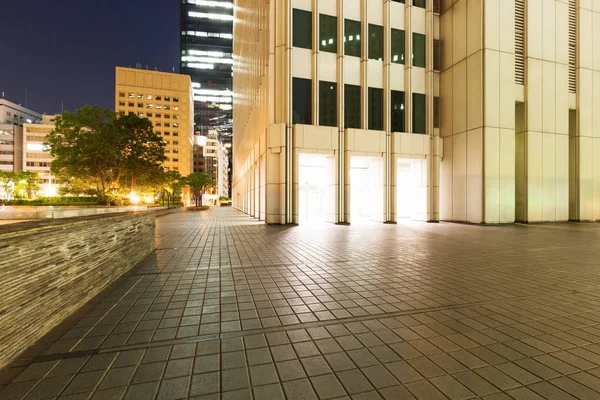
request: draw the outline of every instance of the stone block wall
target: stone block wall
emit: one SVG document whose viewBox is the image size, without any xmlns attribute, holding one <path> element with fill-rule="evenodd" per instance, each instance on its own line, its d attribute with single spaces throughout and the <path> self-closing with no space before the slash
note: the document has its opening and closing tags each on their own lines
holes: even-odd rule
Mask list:
<svg viewBox="0 0 600 400">
<path fill-rule="evenodd" d="M 22 352 L 43 336 L 154 250 L 155 212 L 142 212 L 55 221 L 51 223 L 38 223 L 24 224 L 19 231 L 14 225 L 0 231 L 0 369 L 6 366 Z"/>
</svg>

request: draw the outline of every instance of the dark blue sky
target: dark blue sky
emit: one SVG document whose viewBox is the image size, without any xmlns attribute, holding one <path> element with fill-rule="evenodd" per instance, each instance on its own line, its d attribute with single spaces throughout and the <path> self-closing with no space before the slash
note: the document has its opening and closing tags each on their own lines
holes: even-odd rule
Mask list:
<svg viewBox="0 0 600 400">
<path fill-rule="evenodd" d="M 135 67 L 137 63 L 164 71 L 178 70 L 179 40 L 179 0 L 61 0 L 57 1 L 37 0 L 3 2 L 0 18 L 0 92 L 5 92 L 6 99 L 25 106 L 27 88 L 28 107 L 42 113 L 57 113 L 61 111 L 61 100 L 65 110 L 73 110 L 87 104 L 91 104 L 114 108 L 114 67 L 118 65 Z"/>
</svg>

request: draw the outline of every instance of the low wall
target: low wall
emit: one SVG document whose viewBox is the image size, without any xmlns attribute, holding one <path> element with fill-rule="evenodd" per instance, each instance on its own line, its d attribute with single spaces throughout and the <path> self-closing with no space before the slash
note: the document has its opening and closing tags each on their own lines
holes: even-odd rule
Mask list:
<svg viewBox="0 0 600 400">
<path fill-rule="evenodd" d="M 154 250 L 155 212 L 140 212 L 68 219 L 34 223 L 12 225 L 0 230 L 0 370 L 35 342 Z"/>
</svg>

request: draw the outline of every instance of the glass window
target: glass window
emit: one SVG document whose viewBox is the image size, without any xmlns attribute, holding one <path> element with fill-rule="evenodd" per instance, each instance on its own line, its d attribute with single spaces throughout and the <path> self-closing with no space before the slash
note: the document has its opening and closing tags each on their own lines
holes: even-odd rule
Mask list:
<svg viewBox="0 0 600 400">
<path fill-rule="evenodd" d="M 129 102 L 128 105 L 129 107 L 133 107 L 136 105 L 132 102 Z"/>
<path fill-rule="evenodd" d="M 426 8 L 426 0 L 413 0 L 413 6 L 422 8 Z"/>
<path fill-rule="evenodd" d="M 391 29 L 391 63 L 405 64 L 405 33 L 403 30 Z"/>
<path fill-rule="evenodd" d="M 144 104 L 142 103 L 138 103 L 137 106 L 139 108 L 144 108 Z"/>
<path fill-rule="evenodd" d="M 166 110 L 170 110 L 170 106 L 169 105 L 165 105 L 164 108 Z"/>
<path fill-rule="evenodd" d="M 154 115 L 151 113 L 147 113 L 146 115 L 147 117 L 151 117 Z"/>
<path fill-rule="evenodd" d="M 179 127 L 178 123 L 173 123 L 173 127 L 178 128 Z"/>
<path fill-rule="evenodd" d="M 157 118 L 161 118 L 161 114 L 160 113 L 156 113 L 155 116 Z"/>
<path fill-rule="evenodd" d="M 384 48 L 383 43 L 383 27 L 378 25 L 369 24 L 368 59 L 381 60 L 383 59 L 383 52 Z"/>
<path fill-rule="evenodd" d="M 344 40 L 345 55 L 358 57 L 362 57 L 361 36 L 361 22 L 348 19 L 345 19 L 345 24 L 344 29 L 345 33 Z"/>
<path fill-rule="evenodd" d="M 164 114 L 164 118 L 166 119 L 170 119 L 170 114 Z"/>
<path fill-rule="evenodd" d="M 148 100 L 152 100 L 153 98 L 153 96 L 151 95 L 146 95 L 146 99 Z"/>
<path fill-rule="evenodd" d="M 138 99 L 143 99 L 144 95 L 143 97 L 143 94 L 139 94 L 137 95 Z"/>
<path fill-rule="evenodd" d="M 128 96 L 130 98 L 135 98 L 135 94 L 133 93 L 129 93 Z"/>
<path fill-rule="evenodd" d="M 156 97 L 155 95 L 155 99 L 158 101 L 161 101 L 162 99 L 162 97 L 158 95 Z"/>
<path fill-rule="evenodd" d="M 177 132 L 173 132 L 173 136 L 177 136 L 175 137 L 179 136 Z"/>
<path fill-rule="evenodd" d="M 293 9 L 293 46 L 301 48 L 312 49 L 312 12 L 297 9 Z"/>
<path fill-rule="evenodd" d="M 164 134 L 166 136 L 170 136 L 170 132 L 165 131 Z"/>
<path fill-rule="evenodd" d="M 170 96 L 165 96 L 165 101 L 170 101 Z"/>
<path fill-rule="evenodd" d="M 179 102 L 179 98 L 178 97 L 174 97 L 173 100 L 173 102 Z"/>
<path fill-rule="evenodd" d="M 166 127 L 170 127 L 170 123 L 165 122 L 163 126 Z"/>
<path fill-rule="evenodd" d="M 361 129 L 361 87 L 356 85 L 350 85 L 346 84 L 344 88 L 345 93 L 344 98 L 345 128 L 350 128 Z"/>
<path fill-rule="evenodd" d="M 426 118 L 426 99 L 425 94 L 413 93 L 413 133 L 425 134 Z"/>
<path fill-rule="evenodd" d="M 403 3 L 404 5 L 405 1 L 406 0 L 392 0 L 392 2 L 394 2 Z"/>
<path fill-rule="evenodd" d="M 123 92 L 119 92 L 119 97 L 125 97 L 125 93 Z"/>
<path fill-rule="evenodd" d="M 125 106 L 125 102 L 123 101 L 119 101 L 119 106 L 123 106 L 124 107 Z"/>
<path fill-rule="evenodd" d="M 391 128 L 392 132 L 406 132 L 405 123 L 405 93 L 401 91 L 391 91 Z"/>
<path fill-rule="evenodd" d="M 312 84 L 311 80 L 299 78 L 293 78 L 293 99 L 292 103 L 293 113 L 293 124 L 312 124 Z"/>
<path fill-rule="evenodd" d="M 172 141 L 173 145 L 178 145 L 179 144 L 178 141 L 173 141 L 173 143 Z"/>
<path fill-rule="evenodd" d="M 337 126 L 337 84 L 332 82 L 320 81 L 319 84 L 319 125 L 324 126 L 330 126 L 332 127 Z"/>
<path fill-rule="evenodd" d="M 368 113 L 369 117 L 368 122 L 368 129 L 373 130 L 383 130 L 383 89 L 375 88 L 368 88 Z"/>
<path fill-rule="evenodd" d="M 320 50 L 323 51 L 333 53 L 337 53 L 337 19 L 336 17 L 323 14 L 320 14 Z"/>
<path fill-rule="evenodd" d="M 441 12 L 441 0 L 433 0 L 433 12 L 436 13 L 440 14 Z"/>
<path fill-rule="evenodd" d="M 426 64 L 426 58 L 425 51 L 426 53 L 425 47 L 426 49 L 425 40 L 425 35 L 420 34 L 416 33 L 413 33 L 413 66 L 425 68 Z"/>
</svg>

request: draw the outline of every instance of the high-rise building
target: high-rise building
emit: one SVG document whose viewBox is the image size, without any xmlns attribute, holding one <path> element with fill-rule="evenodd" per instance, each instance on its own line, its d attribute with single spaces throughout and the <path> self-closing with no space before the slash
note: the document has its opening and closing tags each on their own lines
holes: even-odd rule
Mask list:
<svg viewBox="0 0 600 400">
<path fill-rule="evenodd" d="M 235 11 L 234 120 L 234 153 L 233 206 L 268 223 L 300 223 L 314 218 L 343 224 L 364 218 L 392 223 L 405 217 L 425 221 L 447 220 L 486 223 L 599 220 L 600 212 L 600 110 L 600 50 L 595 41 L 600 34 L 600 3 L 596 1 L 556 0 L 433 0 L 300 0 L 294 1 L 238 0 Z"/>
<path fill-rule="evenodd" d="M 13 103 L 1 97 L 0 102 L 0 171 L 10 171 L 17 172 L 22 171 L 23 165 L 23 124 L 32 123 L 40 122 L 42 115 L 18 104 Z"/>
<path fill-rule="evenodd" d="M 116 67 L 115 111 L 147 118 L 153 123 L 156 132 L 162 136 L 166 144 L 166 158 L 165 167 L 171 170 L 179 171 L 182 176 L 186 176 L 193 172 L 193 114 L 192 83 L 190 77 L 186 75 L 122 67 Z"/>
<path fill-rule="evenodd" d="M 233 61 L 232 52 L 233 37 L 232 33 L 233 17 L 233 0 L 181 0 L 181 32 L 180 41 L 181 57 L 180 72 L 191 76 L 193 88 L 195 115 L 194 119 L 196 132 L 206 135 L 209 130 L 217 130 L 223 136 L 231 136 L 232 129 L 231 114 L 233 101 L 232 92 L 232 71 Z"/>
</svg>

